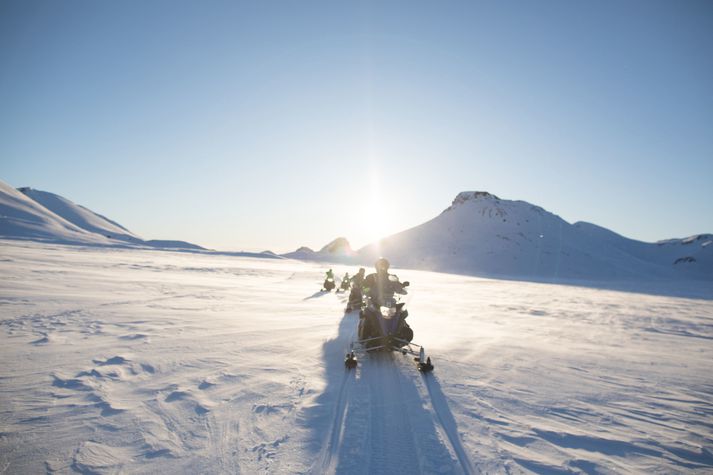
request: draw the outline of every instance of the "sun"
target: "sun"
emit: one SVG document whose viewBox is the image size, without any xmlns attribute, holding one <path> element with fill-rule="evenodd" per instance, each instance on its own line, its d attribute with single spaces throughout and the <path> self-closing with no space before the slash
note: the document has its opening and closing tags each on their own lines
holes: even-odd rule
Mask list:
<svg viewBox="0 0 713 475">
<path fill-rule="evenodd" d="M 387 219 L 383 203 L 376 197 L 372 197 L 362 204 L 361 217 L 362 228 L 360 230 L 362 235 L 367 242 L 371 243 L 385 236 L 386 231 Z"/>
</svg>

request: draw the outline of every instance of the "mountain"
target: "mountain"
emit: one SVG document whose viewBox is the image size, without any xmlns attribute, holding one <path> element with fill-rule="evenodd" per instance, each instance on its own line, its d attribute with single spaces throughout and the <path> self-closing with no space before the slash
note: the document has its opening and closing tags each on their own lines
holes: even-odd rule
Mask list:
<svg viewBox="0 0 713 475">
<path fill-rule="evenodd" d="M 303 246 L 294 251 L 280 255 L 286 258 L 301 260 L 320 260 L 319 255 L 315 251 L 310 248 L 306 246 Z"/>
<path fill-rule="evenodd" d="M 0 180 L 0 238 L 38 240 L 68 244 L 98 245 L 107 246 L 123 246 L 127 245 L 156 248 L 203 250 L 200 246 L 183 241 L 171 240 L 153 240 L 145 241 L 120 224 L 56 194 L 25 187 L 16 189 Z"/>
<path fill-rule="evenodd" d="M 371 262 L 381 255 L 388 257 L 395 266 L 487 276 L 544 279 L 606 280 L 657 279 L 683 278 L 713 280 L 713 238 L 707 234 L 652 243 L 646 243 L 626 238 L 597 225 L 581 222 L 570 224 L 558 216 L 539 207 L 523 201 L 504 200 L 486 191 L 460 192 L 448 208 L 432 220 L 364 247 L 358 251 L 361 261 Z"/>
<path fill-rule="evenodd" d="M 73 224 L 87 231 L 105 236 L 109 238 L 135 243 L 139 243 L 143 240 L 119 224 L 82 206 L 78 205 L 63 197 L 52 193 L 33 189 L 28 187 L 18 188 L 23 194 L 57 215 L 60 216 Z"/>
<path fill-rule="evenodd" d="M 106 245 L 110 245 L 117 242 L 103 235 L 85 230 L 53 212 L 31 198 L 0 180 L 0 237 L 5 238 L 35 240 L 46 240 L 55 242 Z"/>
<path fill-rule="evenodd" d="M 303 246 L 292 252 L 280 255 L 283 257 L 302 260 L 323 261 L 351 263 L 356 258 L 356 254 L 353 250 L 348 240 L 343 237 L 338 237 L 328 243 L 315 253 L 310 247 Z"/>
<path fill-rule="evenodd" d="M 349 241 L 343 237 L 339 237 L 324 246 L 319 252 L 319 253 L 331 255 L 342 256 L 352 256 L 354 252 L 351 247 Z"/>
</svg>

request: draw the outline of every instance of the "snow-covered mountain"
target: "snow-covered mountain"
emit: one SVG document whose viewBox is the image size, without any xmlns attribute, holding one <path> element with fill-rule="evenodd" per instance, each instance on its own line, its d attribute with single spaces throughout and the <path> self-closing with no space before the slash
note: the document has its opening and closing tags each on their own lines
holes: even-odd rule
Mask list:
<svg viewBox="0 0 713 475">
<path fill-rule="evenodd" d="M 368 262 L 381 255 L 387 256 L 395 266 L 480 275 L 541 279 L 619 280 L 684 278 L 713 280 L 713 235 L 703 234 L 684 239 L 673 239 L 656 243 L 646 243 L 626 238 L 597 225 L 581 222 L 571 224 L 542 208 L 523 201 L 503 200 L 489 192 L 460 192 L 451 205 L 438 216 L 423 224 L 380 240 L 359 250 L 358 255 Z"/>
<path fill-rule="evenodd" d="M 320 259 L 316 252 L 310 248 L 306 246 L 302 246 L 294 251 L 288 253 L 282 254 L 283 257 L 300 260 L 320 260 Z"/>
<path fill-rule="evenodd" d="M 303 260 L 325 261 L 336 262 L 344 262 L 346 263 L 354 261 L 356 255 L 347 239 L 343 237 L 339 237 L 331 241 L 316 252 L 309 247 L 303 246 L 292 252 L 284 254 L 281 257 Z"/>
<path fill-rule="evenodd" d="M 48 209 L 40 203 L 0 180 L 0 237 L 15 239 L 44 240 L 56 242 L 108 245 L 118 242 L 103 235 L 88 231 L 76 225 Z"/>
<path fill-rule="evenodd" d="M 338 237 L 323 247 L 319 252 L 325 254 L 349 256 L 353 255 L 354 253 L 349 242 L 346 238 L 342 237 Z"/>
<path fill-rule="evenodd" d="M 0 238 L 44 241 L 69 244 L 100 245 L 104 246 L 131 245 L 159 248 L 190 249 L 199 250 L 204 248 L 184 241 L 170 240 L 151 240 L 145 241 L 120 224 L 56 194 L 25 187 L 17 189 L 0 180 Z"/>
<path fill-rule="evenodd" d="M 138 243 L 143 240 L 119 224 L 80 205 L 78 205 L 63 197 L 52 193 L 33 189 L 29 187 L 24 187 L 17 190 L 23 194 L 57 215 L 65 219 L 75 225 L 87 231 L 105 236 L 110 238 L 128 242 Z"/>
</svg>

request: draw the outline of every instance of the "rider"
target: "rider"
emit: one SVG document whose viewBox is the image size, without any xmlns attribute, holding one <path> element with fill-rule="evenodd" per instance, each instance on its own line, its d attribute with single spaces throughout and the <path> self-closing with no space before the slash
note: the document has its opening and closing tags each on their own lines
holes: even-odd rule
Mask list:
<svg viewBox="0 0 713 475">
<path fill-rule="evenodd" d="M 334 275 L 332 269 L 330 268 L 325 274 L 325 279 L 323 285 L 323 290 L 327 291 L 331 291 L 335 286 L 334 281 Z"/>
<path fill-rule="evenodd" d="M 365 278 L 365 270 L 363 267 L 359 269 L 358 273 L 354 275 L 351 279 L 352 288 L 358 288 L 360 291 L 363 286 Z"/>
<path fill-rule="evenodd" d="M 380 257 L 375 264 L 376 273 L 373 273 L 367 276 L 364 281 L 364 291 L 377 305 L 381 305 L 385 300 L 393 296 L 394 293 L 405 293 L 404 289 L 409 283 L 401 283 L 395 275 L 388 273 L 390 265 L 389 261 L 384 257 Z"/>
<path fill-rule="evenodd" d="M 347 305 L 346 310 L 348 312 L 361 307 L 362 301 L 362 288 L 364 284 L 364 280 L 365 268 L 360 268 L 357 274 L 350 278 L 351 290 L 349 296 Z"/>
</svg>

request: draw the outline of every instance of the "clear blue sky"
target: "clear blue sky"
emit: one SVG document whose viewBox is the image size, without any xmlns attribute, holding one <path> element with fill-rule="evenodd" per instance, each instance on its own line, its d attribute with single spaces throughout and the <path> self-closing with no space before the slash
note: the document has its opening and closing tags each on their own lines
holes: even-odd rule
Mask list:
<svg viewBox="0 0 713 475">
<path fill-rule="evenodd" d="M 630 237 L 648 241 L 713 231 L 713 1 L 686 1 L 402 2 L 216 1 L 5 1 L 0 2 L 0 178 L 11 184 L 55 192 L 110 217 L 144 237 L 182 239 L 217 248 L 287 251 L 304 244 L 317 248 L 338 235 L 347 236 L 357 248 L 372 239 L 422 223 L 445 209 L 460 190 L 486 190 L 508 199 L 521 199 L 542 206 L 571 222 L 585 219 Z"/>
</svg>

